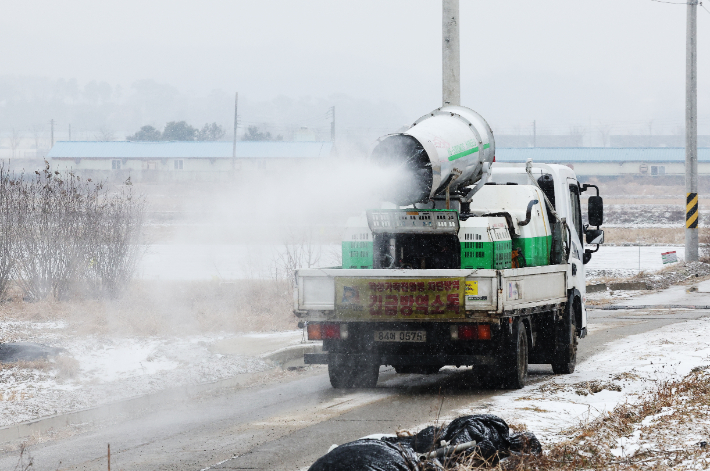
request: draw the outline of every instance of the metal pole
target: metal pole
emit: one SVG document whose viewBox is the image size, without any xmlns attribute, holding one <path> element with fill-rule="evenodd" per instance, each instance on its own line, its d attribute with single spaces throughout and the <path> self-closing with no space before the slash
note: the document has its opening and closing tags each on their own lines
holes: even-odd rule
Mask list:
<svg viewBox="0 0 710 471">
<path fill-rule="evenodd" d="M 335 106 L 332 106 L 331 109 L 332 118 L 331 125 L 331 141 L 334 142 L 335 140 Z"/>
<path fill-rule="evenodd" d="M 460 49 L 459 26 L 459 0 L 443 0 L 443 26 L 442 30 L 443 36 L 443 50 L 442 59 L 443 73 L 442 77 L 443 87 L 443 105 L 460 105 Z"/>
<path fill-rule="evenodd" d="M 72 140 L 71 135 L 71 124 L 69 124 L 68 127 L 68 140 L 70 141 Z"/>
<path fill-rule="evenodd" d="M 533 123 L 533 147 L 536 147 L 536 120 L 534 120 Z"/>
<path fill-rule="evenodd" d="M 687 9 L 686 64 L 686 130 L 685 134 L 686 154 L 685 166 L 686 174 L 686 220 L 685 243 L 685 261 L 698 261 L 698 215 L 697 173 L 698 169 L 697 154 L 697 13 L 698 0 L 688 0 Z"/>
<path fill-rule="evenodd" d="M 232 160 L 232 170 L 235 170 L 236 166 L 236 147 L 237 137 L 238 115 L 238 92 L 236 92 L 235 95 L 234 121 L 233 147 Z"/>
<path fill-rule="evenodd" d="M 54 121 L 52 118 L 50 122 L 51 124 L 51 147 L 53 147 L 54 143 Z"/>
</svg>

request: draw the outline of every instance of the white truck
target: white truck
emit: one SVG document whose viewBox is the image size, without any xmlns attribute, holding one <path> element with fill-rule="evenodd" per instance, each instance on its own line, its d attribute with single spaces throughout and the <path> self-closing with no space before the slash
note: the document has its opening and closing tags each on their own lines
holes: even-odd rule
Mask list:
<svg viewBox="0 0 710 471">
<path fill-rule="evenodd" d="M 496 165 L 493 132 L 481 116 L 466 107 L 445 106 L 425 115 L 406 132 L 384 136 L 372 152 L 372 160 L 394 176 L 386 197 L 391 205 L 350 219 L 343 246 L 343 266 L 336 268 L 300 269 L 295 273 L 295 313 L 311 340 L 323 340 L 323 352 L 304 355 L 306 364 L 327 364 L 333 388 L 375 387 L 381 365 L 392 365 L 397 373 L 436 373 L 443 365 L 471 366 L 474 374 L 484 385 L 524 388 L 529 363 L 549 363 L 557 374 L 571 373 L 575 369 L 577 340 L 586 336 L 585 265 L 603 242 L 603 205 L 597 186 L 581 184 L 570 167 L 535 163 Z M 593 187 L 596 194 L 588 198 L 588 225 L 583 225 L 580 195 Z M 596 250 L 585 249 L 585 242 Z"/>
</svg>

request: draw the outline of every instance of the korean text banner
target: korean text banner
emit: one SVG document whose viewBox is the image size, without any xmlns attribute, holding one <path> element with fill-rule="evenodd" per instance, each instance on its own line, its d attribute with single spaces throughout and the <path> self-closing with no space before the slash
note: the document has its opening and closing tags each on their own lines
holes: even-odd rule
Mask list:
<svg viewBox="0 0 710 471">
<path fill-rule="evenodd" d="M 351 318 L 365 320 L 445 318 L 464 318 L 464 297 L 465 283 L 463 278 L 409 279 L 383 279 L 335 277 L 335 298 L 336 315 L 342 318 Z"/>
</svg>

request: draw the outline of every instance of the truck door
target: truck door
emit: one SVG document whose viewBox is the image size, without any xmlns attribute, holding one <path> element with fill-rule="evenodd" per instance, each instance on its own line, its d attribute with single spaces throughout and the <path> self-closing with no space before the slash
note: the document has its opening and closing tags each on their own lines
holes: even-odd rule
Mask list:
<svg viewBox="0 0 710 471">
<path fill-rule="evenodd" d="M 572 233 L 572 237 L 570 254 L 571 274 L 571 286 L 578 290 L 580 294 L 582 307 L 581 322 L 577 327 L 581 329 L 586 327 L 586 318 L 585 299 L 586 295 L 585 266 L 583 262 L 584 246 L 584 234 L 582 220 L 580 197 L 580 189 L 578 181 L 568 178 L 569 212 L 568 225 Z"/>
</svg>

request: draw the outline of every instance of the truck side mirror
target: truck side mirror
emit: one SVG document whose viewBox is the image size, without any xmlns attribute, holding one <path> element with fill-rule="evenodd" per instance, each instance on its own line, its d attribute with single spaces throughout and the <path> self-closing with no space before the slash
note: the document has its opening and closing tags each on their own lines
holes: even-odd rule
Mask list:
<svg viewBox="0 0 710 471">
<path fill-rule="evenodd" d="M 586 232 L 586 243 L 590 245 L 598 245 L 604 243 L 604 231 L 599 229 L 588 229 Z"/>
<path fill-rule="evenodd" d="M 603 223 L 603 201 L 602 197 L 598 196 L 589 196 L 588 201 L 588 222 L 590 226 L 601 226 Z"/>
</svg>

